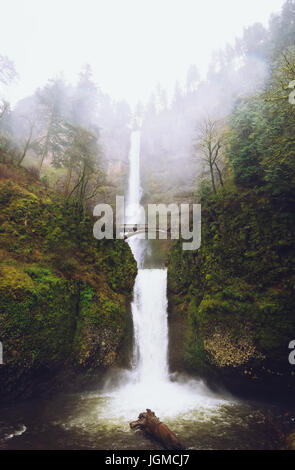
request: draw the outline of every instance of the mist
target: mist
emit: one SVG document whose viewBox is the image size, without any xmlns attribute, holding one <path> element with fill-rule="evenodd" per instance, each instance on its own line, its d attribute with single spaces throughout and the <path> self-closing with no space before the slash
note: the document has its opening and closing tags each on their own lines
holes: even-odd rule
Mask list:
<svg viewBox="0 0 295 470">
<path fill-rule="evenodd" d="M 49 170 L 53 163 L 57 169 L 63 166 L 56 156 L 64 144 L 52 136 L 51 149 L 44 147 L 50 119 L 50 107 L 54 106 L 56 124 L 62 127 L 64 123 L 85 128 L 95 133 L 99 143 L 97 157 L 105 182 L 100 197 L 112 198 L 116 192 L 125 193 L 130 132 L 134 126 L 134 117 L 142 124 L 142 174 L 145 199 L 155 201 L 175 197 L 184 191 L 189 198 L 196 188 L 195 177 L 203 175 L 204 165 L 193 148 L 200 124 L 205 119 L 217 120 L 222 127 L 235 102 L 239 97 L 253 94 L 263 87 L 269 75 L 267 42 L 269 33 L 268 22 L 275 22 L 275 13 L 282 7 L 283 1 L 251 3 L 226 1 L 196 2 L 188 1 L 136 2 L 132 1 L 66 2 L 37 2 L 32 0 L 25 3 L 19 1 L 3 2 L 3 27 L 0 33 L 2 37 L 3 79 L 1 83 L 2 108 L 7 108 L 1 120 L 1 126 L 6 136 L 6 145 L 14 151 L 23 165 L 37 167 L 56 186 L 63 184 L 63 179 L 52 175 Z M 19 32 L 17 36 L 12 33 L 12 26 Z M 179 189 L 185 181 L 186 191 Z"/>
</svg>

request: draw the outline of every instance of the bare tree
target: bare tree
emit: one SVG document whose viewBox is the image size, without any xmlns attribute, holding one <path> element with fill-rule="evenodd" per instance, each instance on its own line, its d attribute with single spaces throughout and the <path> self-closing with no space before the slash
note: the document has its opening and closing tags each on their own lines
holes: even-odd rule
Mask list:
<svg viewBox="0 0 295 470">
<path fill-rule="evenodd" d="M 35 121 L 28 119 L 29 129 L 27 138 L 25 139 L 24 146 L 22 153 L 17 165 L 20 166 L 24 159 L 26 155 L 28 150 L 32 144 L 33 142 L 33 133 L 35 125 Z"/>
<path fill-rule="evenodd" d="M 216 180 L 215 178 L 217 173 L 220 183 L 223 187 L 223 181 L 222 174 L 220 169 L 221 155 L 221 149 L 223 145 L 223 139 L 217 121 L 206 118 L 199 127 L 198 137 L 194 146 L 195 154 L 197 155 L 201 154 L 202 161 L 205 161 L 209 169 L 212 186 L 214 193 L 216 193 Z"/>
<path fill-rule="evenodd" d="M 52 163 L 56 168 L 61 167 L 65 168 L 67 171 L 64 187 L 64 195 L 66 200 L 75 199 L 82 208 L 86 203 L 100 193 L 105 184 L 104 172 L 100 168 L 100 161 L 102 154 L 100 145 L 98 141 L 98 135 L 93 132 L 78 126 L 68 125 L 67 146 L 62 154 L 56 154 Z"/>
</svg>

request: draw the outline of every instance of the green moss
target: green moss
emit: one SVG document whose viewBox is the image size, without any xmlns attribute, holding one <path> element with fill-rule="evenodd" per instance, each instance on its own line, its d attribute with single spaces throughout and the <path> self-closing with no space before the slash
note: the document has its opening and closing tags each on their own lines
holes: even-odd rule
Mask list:
<svg viewBox="0 0 295 470">
<path fill-rule="evenodd" d="M 45 365 L 52 366 L 59 362 L 62 363 L 69 353 L 71 344 L 70 339 L 73 332 L 73 320 L 71 312 L 75 302 L 73 288 L 70 283 L 54 275 L 48 270 L 39 270 L 34 266 L 21 267 L 17 268 L 1 264 L 0 269 L 1 274 L 0 291 L 0 321 L 1 339 L 5 347 L 5 365 L 20 366 L 25 363 L 26 367 L 34 365 L 39 367 Z"/>
<path fill-rule="evenodd" d="M 288 343 L 292 338 L 292 333 L 295 329 L 294 305 L 295 301 L 294 283 L 295 247 L 295 218 L 290 211 L 294 201 L 289 200 L 279 201 L 269 198 L 267 194 L 259 194 L 259 198 L 254 192 L 247 191 L 240 193 L 231 188 L 224 191 L 216 197 L 212 196 L 202 206 L 202 243 L 198 252 L 183 252 L 180 241 L 175 243 L 170 255 L 168 270 L 168 289 L 171 309 L 175 308 L 172 303 L 177 293 L 178 300 L 186 305 L 186 314 L 184 328 L 187 333 L 183 353 L 184 361 L 197 370 L 215 373 L 216 369 L 204 347 L 204 342 L 220 328 L 237 344 L 250 335 L 255 353 L 253 359 L 257 376 L 263 375 L 263 366 L 280 379 L 282 373 L 289 384 L 290 370 L 288 362 Z"/>
<path fill-rule="evenodd" d="M 9 290 L 13 290 L 16 294 L 18 290 L 21 293 L 33 288 L 34 284 L 32 280 L 29 275 L 28 275 L 23 271 L 13 266 L 5 264 L 0 264 L 0 288 L 3 295 Z"/>
<path fill-rule="evenodd" d="M 114 364 L 117 358 L 119 348 L 126 334 L 128 334 L 129 322 L 124 299 L 114 293 L 110 296 L 103 293 L 95 294 L 93 289 L 86 287 L 80 293 L 80 303 L 79 308 L 80 314 L 78 320 L 74 343 L 75 359 L 75 363 L 79 366 L 83 368 L 93 369 L 99 366 L 107 367 Z"/>
<path fill-rule="evenodd" d="M 7 396 L 12 397 L 30 387 L 30 380 L 34 377 L 33 384 L 37 383 L 43 372 L 48 378 L 66 369 L 76 374 L 77 365 L 89 372 L 99 367 L 111 365 L 119 360 L 121 345 L 128 329 L 129 316 L 126 306 L 130 300 L 137 270 L 135 261 L 128 245 L 123 240 L 96 241 L 93 236 L 93 220 L 87 216 L 82 216 L 75 204 L 68 204 L 38 183 L 32 184 L 27 182 L 23 170 L 16 174 L 20 181 L 0 180 L 0 336 L 4 348 L 4 363 L 0 383 L 0 397 Z"/>
</svg>

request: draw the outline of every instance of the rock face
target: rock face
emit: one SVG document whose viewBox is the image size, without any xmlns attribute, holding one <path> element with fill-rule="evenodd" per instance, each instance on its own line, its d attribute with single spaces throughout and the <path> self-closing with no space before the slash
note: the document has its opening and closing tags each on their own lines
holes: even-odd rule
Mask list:
<svg viewBox="0 0 295 470">
<path fill-rule="evenodd" d="M 250 391 L 287 392 L 295 390 L 295 367 L 289 364 L 289 342 L 295 338 L 295 278 L 294 273 L 295 249 L 295 223 L 291 200 L 278 203 L 262 194 L 259 198 L 249 192 L 240 194 L 229 190 L 221 199 L 213 198 L 202 205 L 202 243 L 198 252 L 182 252 L 181 243 L 176 242 L 170 256 L 168 267 L 168 287 L 170 342 L 173 346 L 170 351 L 170 362 L 172 369 L 193 371 L 211 381 L 223 384 L 234 392 Z"/>
<path fill-rule="evenodd" d="M 2 401 L 28 397 L 43 392 L 58 382 L 62 387 L 79 377 L 85 376 L 88 380 L 99 372 L 113 365 L 119 365 L 126 362 L 132 342 L 132 326 L 129 305 L 137 269 L 136 264 L 128 245 L 122 241 L 111 240 L 98 242 L 92 236 L 93 221 L 88 217 L 80 215 L 74 205 L 66 205 L 39 183 L 31 179 L 24 170 L 9 178 L 0 178 L 0 339 L 2 343 L 4 364 L 0 366 L 0 397 Z"/>
</svg>

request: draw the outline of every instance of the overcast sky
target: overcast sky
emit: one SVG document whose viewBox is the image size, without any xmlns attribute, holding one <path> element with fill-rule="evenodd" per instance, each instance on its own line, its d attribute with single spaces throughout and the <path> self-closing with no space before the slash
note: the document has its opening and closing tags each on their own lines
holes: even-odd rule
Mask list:
<svg viewBox="0 0 295 470">
<path fill-rule="evenodd" d="M 153 89 L 159 82 L 170 91 L 176 80 L 184 81 L 189 64 L 196 64 L 204 76 L 212 52 L 221 48 L 228 42 L 233 42 L 235 37 L 241 35 L 244 27 L 257 22 L 267 25 L 270 13 L 279 11 L 285 0 L 0 0 L 1 21 L 0 36 L 0 54 L 9 56 L 14 62 L 20 77 L 18 83 L 10 89 L 10 96 L 13 101 L 33 92 L 35 88 L 45 83 L 49 77 L 53 77 L 63 70 L 66 79 L 76 83 L 78 73 L 84 63 L 89 63 L 92 67 L 95 79 L 101 88 L 116 99 L 126 99 L 133 105 L 139 100 L 145 100 Z"/>
</svg>

